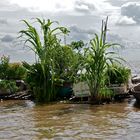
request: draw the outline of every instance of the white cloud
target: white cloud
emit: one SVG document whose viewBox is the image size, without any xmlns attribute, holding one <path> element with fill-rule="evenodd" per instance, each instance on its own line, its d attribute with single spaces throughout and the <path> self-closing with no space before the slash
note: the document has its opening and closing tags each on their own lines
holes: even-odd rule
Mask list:
<svg viewBox="0 0 140 140">
<path fill-rule="evenodd" d="M 2 42 L 6 42 L 7 43 L 12 42 L 15 38 L 13 36 L 9 35 L 5 35 L 1 40 Z"/>
<path fill-rule="evenodd" d="M 78 9 L 85 10 L 85 11 L 89 10 L 89 7 L 87 5 L 81 4 L 82 5 L 77 5 L 76 8 Z"/>
<path fill-rule="evenodd" d="M 132 17 L 122 16 L 121 16 L 117 22 L 118 25 L 135 25 L 136 24 L 136 20 L 135 22 Z"/>
<path fill-rule="evenodd" d="M 121 6 L 121 15 L 129 17 L 136 21 L 138 24 L 140 21 L 140 2 L 129 2 Z"/>
<path fill-rule="evenodd" d="M 77 12 L 82 12 L 86 14 L 90 14 L 94 11 L 96 10 L 96 5 L 98 4 L 91 2 L 93 3 L 85 1 L 82 1 L 78 0 L 80 1 L 75 1 L 74 8 Z"/>
<path fill-rule="evenodd" d="M 28 8 L 33 11 L 48 11 L 55 12 L 61 9 L 62 10 L 71 10 L 69 9 L 73 8 L 74 2 L 76 0 L 65 0 L 62 2 L 61 2 L 58 0 L 11 0 L 9 1 L 13 4 L 18 4 L 19 6 Z"/>
<path fill-rule="evenodd" d="M 73 41 L 78 40 L 84 40 L 86 42 L 90 40 L 94 35 L 96 33 L 98 33 L 98 31 L 96 31 L 96 30 L 92 28 L 88 29 L 83 29 L 77 26 L 77 25 L 73 25 L 69 27 L 70 31 L 71 31 L 70 34 L 70 41 L 73 40 Z"/>
<path fill-rule="evenodd" d="M 87 5 L 77 5 L 76 8 L 77 10 L 82 11 L 89 11 L 89 9 Z"/>
<path fill-rule="evenodd" d="M 29 9 L 31 11 L 37 12 L 40 11 L 45 11 L 53 13 L 56 13 L 60 11 L 62 12 L 62 11 L 75 13 L 76 12 L 85 12 L 89 13 L 93 11 L 95 9 L 99 11 L 99 12 L 103 14 L 104 12 L 104 11 L 113 9 L 114 7 L 110 4 L 106 2 L 104 1 L 106 0 L 63 0 L 63 2 L 60 2 L 60 0 L 8 0 L 12 3 L 10 4 L 16 4 L 20 6 L 21 7 L 25 7 Z"/>
<path fill-rule="evenodd" d="M 3 18 L 0 18 L 0 23 L 1 25 L 5 25 L 6 24 L 7 26 L 8 21 L 7 23 L 7 19 Z"/>
<path fill-rule="evenodd" d="M 7 34 L 13 37 L 18 37 L 17 32 L 24 28 L 24 24 L 19 20 L 24 19 L 28 20 L 37 17 L 42 17 L 46 19 L 56 20 L 63 26 L 70 27 L 71 33 L 67 38 L 68 41 L 74 40 L 78 40 L 82 39 L 87 41 L 94 36 L 94 32 L 98 33 L 100 29 L 101 25 L 101 20 L 104 19 L 108 14 L 109 16 L 108 28 L 116 35 L 108 35 L 108 39 L 116 42 L 117 44 L 120 40 L 120 45 L 123 40 L 126 39 L 137 42 L 139 41 L 140 31 L 139 21 L 140 17 L 140 6 L 139 2 L 128 3 L 128 1 L 133 1 L 133 0 L 75 0 L 62 0 L 64 1 L 56 0 L 0 0 L 0 40 Z M 10 47 L 6 49 L 6 47 L 1 47 L 1 54 L 6 54 L 10 55 L 13 60 L 17 59 L 17 60 L 21 58 L 21 54 L 23 55 L 22 60 L 27 58 L 32 59 L 31 55 L 27 55 L 25 51 L 22 51 L 18 48 L 14 49 L 15 44 L 12 44 L 13 41 L 5 42 L 0 41 L 0 44 L 2 46 L 10 44 Z M 116 26 L 116 22 L 120 25 L 137 25 L 135 26 L 131 26 L 131 28 L 128 26 Z M 117 36 L 118 32 L 121 35 L 122 39 Z M 77 26 L 71 26 L 75 24 Z M 112 2 L 106 2 L 108 1 L 112 1 Z M 111 5 L 113 1 L 113 6 L 112 5 Z M 33 23 L 33 21 L 30 22 Z"/>
<path fill-rule="evenodd" d="M 80 33 L 84 33 L 92 35 L 93 34 L 98 32 L 96 30 L 92 28 L 88 29 L 83 29 L 77 26 L 77 25 L 73 25 L 69 27 L 72 33 L 73 32 Z"/>
<path fill-rule="evenodd" d="M 105 1 L 111 3 L 111 5 L 119 7 L 126 3 L 132 1 L 130 0 L 107 0 Z M 134 1 L 138 1 L 140 0 L 136 0 Z"/>
</svg>

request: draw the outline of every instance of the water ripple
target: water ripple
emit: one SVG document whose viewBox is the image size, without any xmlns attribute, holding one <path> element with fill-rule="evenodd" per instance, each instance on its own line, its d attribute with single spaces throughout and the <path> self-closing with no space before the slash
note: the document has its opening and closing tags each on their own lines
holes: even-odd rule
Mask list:
<svg viewBox="0 0 140 140">
<path fill-rule="evenodd" d="M 140 109 L 135 107 L 134 106 L 135 101 L 133 100 L 128 103 L 127 102 L 121 103 L 112 104 L 101 106 L 97 106 L 74 104 L 59 104 L 36 106 L 33 102 L 29 101 L 5 101 L 0 104 L 0 140 L 31 140 L 29 139 L 38 140 L 52 139 L 57 140 L 91 140 L 95 139 L 100 140 L 130 140 L 135 137 L 135 140 L 139 140 L 140 132 Z"/>
</svg>

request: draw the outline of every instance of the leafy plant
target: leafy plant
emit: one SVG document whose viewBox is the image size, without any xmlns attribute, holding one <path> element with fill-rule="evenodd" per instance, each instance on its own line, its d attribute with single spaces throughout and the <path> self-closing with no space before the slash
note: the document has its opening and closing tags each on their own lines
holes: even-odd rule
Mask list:
<svg viewBox="0 0 140 140">
<path fill-rule="evenodd" d="M 55 76 L 57 80 L 63 80 L 63 82 L 68 82 L 68 81 L 72 83 L 77 79 L 78 74 L 77 74 L 80 68 L 82 63 L 81 64 L 82 59 L 83 59 L 81 54 L 75 51 L 74 50 L 72 47 L 67 45 L 68 46 L 61 46 L 57 48 L 56 47 L 56 51 L 52 51 L 56 53 L 52 56 L 54 56 L 55 65 L 54 69 L 55 67 Z"/>
<path fill-rule="evenodd" d="M 117 65 L 115 64 L 113 65 L 111 66 L 113 67 L 109 67 L 111 68 L 107 70 L 108 76 L 109 78 L 107 82 L 108 86 L 110 84 L 123 84 L 127 83 L 130 77 L 131 72 L 130 69 L 127 68 L 121 65 Z"/>
<path fill-rule="evenodd" d="M 15 81 L 3 80 L 1 81 L 0 82 L 0 90 L 5 91 L 9 90 L 11 94 L 12 93 L 15 93 L 18 89 L 17 85 L 16 87 L 16 82 Z"/>
<path fill-rule="evenodd" d="M 26 74 L 26 69 L 20 64 L 22 63 L 9 63 L 10 60 L 9 57 L 3 56 L 2 58 L 1 56 L 0 71 L 0 79 L 11 80 L 20 80 L 25 78 Z"/>
<path fill-rule="evenodd" d="M 59 26 L 55 28 L 52 28 L 54 22 L 53 22 L 49 20 L 45 21 L 44 19 L 42 20 L 38 18 L 36 20 L 39 25 L 40 25 L 41 31 L 41 35 L 37 30 L 37 28 L 32 25 L 25 20 L 23 20 L 27 27 L 25 30 L 22 30 L 20 31 L 21 37 L 25 38 L 25 44 L 34 52 L 37 57 L 35 64 L 30 66 L 29 64 L 25 63 L 24 62 L 24 66 L 27 70 L 28 71 L 27 76 L 31 79 L 33 79 L 31 86 L 32 86 L 36 100 L 39 102 L 47 102 L 55 100 L 56 95 L 55 88 L 55 83 L 54 85 L 55 77 L 55 66 L 54 55 L 56 51 L 57 47 L 61 46 L 60 45 L 60 41 L 58 37 L 59 34 L 66 34 L 69 32 L 65 27 L 61 27 Z"/>
<path fill-rule="evenodd" d="M 9 67 L 7 70 L 7 74 L 6 72 L 7 76 L 7 79 L 14 80 L 18 80 L 25 79 L 26 73 L 26 69 L 21 65 L 23 64 L 17 63 L 11 63 L 10 62 Z"/>
<path fill-rule="evenodd" d="M 106 92 L 104 92 L 104 90 L 106 86 L 106 79 L 108 79 L 108 76 L 106 71 L 115 63 L 113 62 L 120 63 L 121 59 L 118 56 L 114 51 L 110 51 L 110 48 L 115 47 L 118 45 L 116 44 L 111 44 L 106 42 L 107 30 L 107 25 L 108 17 L 105 22 L 102 22 L 101 34 L 99 37 L 96 33 L 94 38 L 91 40 L 90 41 L 90 47 L 86 49 L 85 50 L 85 75 L 84 77 L 88 84 L 90 90 L 91 96 L 91 101 L 93 102 L 99 99 L 100 101 L 103 94 L 104 96 Z M 105 95 L 107 96 L 109 95 L 107 94 Z"/>
<path fill-rule="evenodd" d="M 7 79 L 8 75 L 7 77 L 7 74 L 6 74 L 9 67 L 9 57 L 3 56 L 2 56 L 0 60 L 0 79 Z"/>
</svg>

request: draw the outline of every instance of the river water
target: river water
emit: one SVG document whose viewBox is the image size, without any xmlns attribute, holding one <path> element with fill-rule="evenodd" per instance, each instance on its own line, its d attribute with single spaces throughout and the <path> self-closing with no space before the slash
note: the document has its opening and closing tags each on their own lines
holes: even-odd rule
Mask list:
<svg viewBox="0 0 140 140">
<path fill-rule="evenodd" d="M 45 140 L 49 139 L 60 140 L 133 140 L 140 140 L 140 109 L 134 106 L 135 102 L 135 99 L 121 103 L 110 104 L 104 105 L 96 106 L 85 104 L 64 104 L 60 103 L 48 105 L 36 105 L 30 101 L 6 101 L 0 102 L 0 140 Z"/>
</svg>

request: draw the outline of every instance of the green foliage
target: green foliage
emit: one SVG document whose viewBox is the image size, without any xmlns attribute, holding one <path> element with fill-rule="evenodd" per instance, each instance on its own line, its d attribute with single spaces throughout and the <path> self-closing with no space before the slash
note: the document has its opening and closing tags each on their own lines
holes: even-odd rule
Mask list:
<svg viewBox="0 0 140 140">
<path fill-rule="evenodd" d="M 32 88 L 38 86 L 40 86 L 38 85 L 43 83 L 41 81 L 42 79 L 43 78 L 41 65 L 38 63 L 31 65 L 27 64 L 29 63 L 23 62 L 23 66 L 27 69 L 27 73 L 26 78 L 27 84 L 28 82 L 31 87 Z"/>
<path fill-rule="evenodd" d="M 12 63 L 8 65 L 10 66 L 9 67 L 7 71 L 7 77 L 8 75 L 7 79 L 10 79 L 15 80 L 13 79 L 18 80 L 25 79 L 26 73 L 26 69 L 19 63 Z"/>
<path fill-rule="evenodd" d="M 47 92 L 50 93 L 54 92 L 52 93 L 54 94 L 44 94 L 44 87 L 43 80 L 41 80 L 45 78 L 44 77 L 41 65 L 42 64 L 36 63 L 32 65 L 27 64 L 29 63 L 23 62 L 23 66 L 27 69 L 26 82 L 29 84 L 30 88 L 33 92 L 34 97 L 35 97 L 38 102 L 44 101 L 44 98 L 46 98 L 50 100 L 50 101 L 54 99 L 56 97 L 52 97 L 55 96 L 54 93 L 55 92 L 51 90 L 54 90 L 54 87 L 51 87 L 51 77 L 47 76 L 46 77 L 46 81 L 48 81 L 47 85 L 46 89 L 47 87 Z"/>
<path fill-rule="evenodd" d="M 101 93 L 99 96 L 100 100 L 108 98 L 109 99 L 111 99 L 114 95 L 113 91 L 107 87 L 105 86 L 103 89 L 102 87 L 100 91 Z"/>
<path fill-rule="evenodd" d="M 85 49 L 85 68 L 86 72 L 85 73 L 85 77 L 84 77 L 88 84 L 90 91 L 91 95 L 91 99 L 93 99 L 93 97 L 102 97 L 103 93 L 104 95 L 104 90 L 103 90 L 106 86 L 106 79 L 108 79 L 108 76 L 106 72 L 114 62 L 119 63 L 121 59 L 118 56 L 114 51 L 109 51 L 110 49 L 111 48 L 116 46 L 118 44 L 111 44 L 106 42 L 107 24 L 107 20 L 108 20 L 107 18 L 105 24 L 103 21 L 102 25 L 100 38 L 96 33 L 94 38 L 90 41 L 90 48 Z M 108 95 L 107 93 L 106 95 Z"/>
<path fill-rule="evenodd" d="M 56 93 L 55 92 L 55 87 L 56 75 L 55 77 L 56 72 L 54 71 L 55 69 L 56 64 L 57 65 L 54 58 L 57 53 L 56 52 L 60 46 L 60 41 L 58 37 L 59 34 L 66 34 L 69 32 L 65 27 L 61 27 L 59 26 L 55 28 L 52 28 L 54 22 L 53 22 L 49 20 L 45 21 L 44 19 L 42 20 L 38 18 L 36 20 L 39 25 L 41 29 L 41 35 L 37 30 L 37 28 L 32 25 L 25 20 L 23 20 L 27 27 L 25 30 L 22 30 L 20 31 L 21 35 L 20 37 L 22 37 L 26 38 L 25 43 L 35 54 L 38 58 L 36 61 L 37 62 L 33 65 L 26 64 L 24 63 L 25 68 L 28 70 L 27 75 L 28 78 L 26 79 L 33 79 L 33 81 L 31 82 L 29 82 L 31 87 L 33 88 L 34 93 L 35 97 L 38 102 L 47 102 L 55 100 Z"/>
<path fill-rule="evenodd" d="M 81 39 L 80 41 L 76 41 L 75 43 L 75 41 L 71 42 L 71 45 L 70 45 L 73 49 L 80 50 L 86 45 L 84 43 Z"/>
<path fill-rule="evenodd" d="M 119 55 L 110 49 L 119 45 L 117 44 L 106 43 L 107 27 L 107 23 L 108 17 L 105 22 L 102 22 L 101 34 L 100 36 L 96 34 L 94 38 L 90 40 L 89 48 L 85 47 L 85 45 L 83 41 L 72 42 L 70 45 L 66 45 L 66 41 L 62 46 L 59 34 L 60 35 L 64 35 L 64 42 L 66 36 L 69 32 L 67 28 L 58 26 L 55 27 L 53 22 L 49 20 L 42 20 L 37 18 L 35 23 L 39 25 L 41 32 L 37 30 L 38 28 L 34 26 L 25 20 L 22 21 L 26 24 L 26 29 L 20 31 L 20 37 L 23 37 L 25 40 L 25 44 L 35 53 L 36 57 L 36 62 L 32 65 L 28 64 L 27 62 L 23 62 L 23 66 L 27 69 L 27 74 L 26 79 L 34 93 L 35 97 L 38 102 L 48 102 L 56 100 L 56 85 L 62 86 L 64 82 L 73 82 L 77 81 L 82 78 L 83 81 L 86 80 L 88 84 L 91 93 L 91 97 L 105 98 L 105 96 L 110 97 L 112 94 L 110 90 L 106 87 L 106 83 L 109 78 L 108 70 L 116 63 L 120 63 L 122 59 L 117 56 Z M 121 71 L 122 75 L 124 73 Z"/>
<path fill-rule="evenodd" d="M 123 66 L 119 65 L 112 65 L 114 66 L 110 67 L 111 68 L 107 70 L 108 76 L 109 77 L 107 85 L 108 83 L 108 85 L 111 84 L 122 84 L 127 83 L 130 77 L 131 72 L 130 69 L 127 68 Z"/>
<path fill-rule="evenodd" d="M 2 56 L 0 60 L 1 61 L 0 66 L 0 79 L 6 79 L 8 77 L 7 74 L 6 74 L 9 67 L 9 57 L 3 56 Z"/>
<path fill-rule="evenodd" d="M 16 82 L 15 81 L 3 80 L 1 81 L 0 82 L 0 90 L 7 91 L 5 90 L 9 90 L 11 93 L 15 93 L 18 89 L 17 85 L 16 87 Z"/>
<path fill-rule="evenodd" d="M 25 78 L 26 74 L 26 69 L 19 63 L 9 63 L 9 58 L 5 56 L 3 56 L 2 58 L 1 56 L 0 71 L 0 79 L 15 80 L 20 80 Z"/>
<path fill-rule="evenodd" d="M 52 52 L 54 53 L 53 57 L 54 55 L 55 68 L 54 66 L 55 70 L 54 68 L 55 74 L 55 78 L 58 80 L 63 80 L 63 82 L 68 81 L 73 83 L 77 78 L 78 75 L 77 74 L 80 68 L 82 63 L 81 64 L 82 59 L 83 59 L 81 54 L 77 52 L 74 51 L 71 47 L 72 46 L 61 46 L 55 49 L 57 50 Z"/>
</svg>

